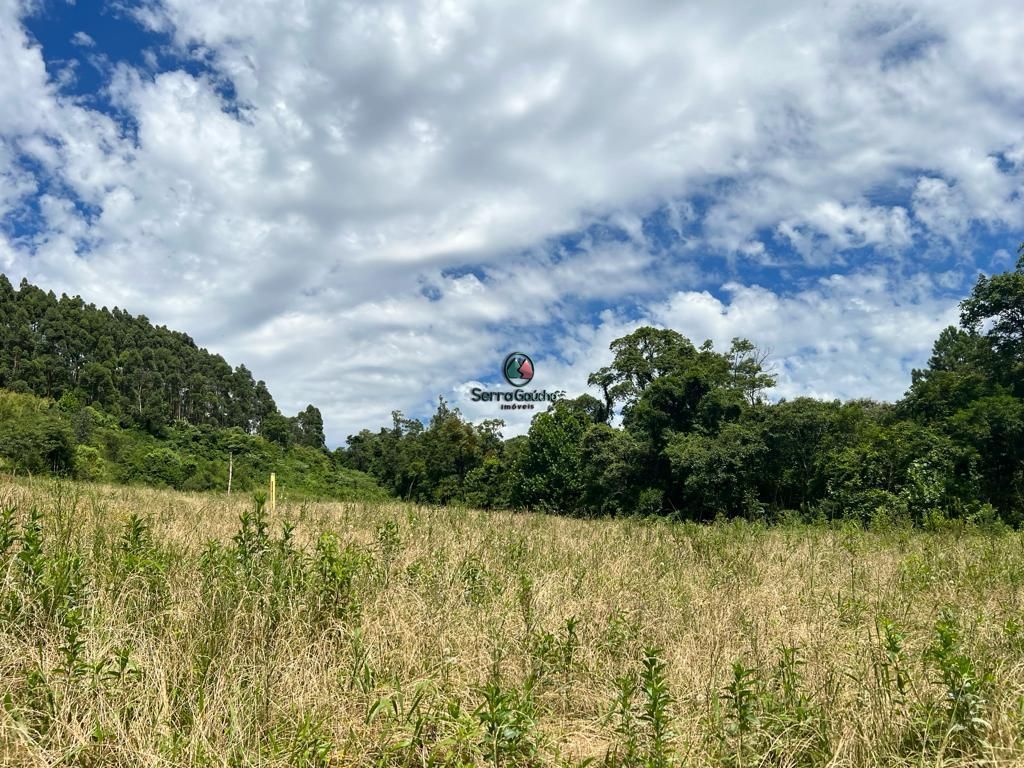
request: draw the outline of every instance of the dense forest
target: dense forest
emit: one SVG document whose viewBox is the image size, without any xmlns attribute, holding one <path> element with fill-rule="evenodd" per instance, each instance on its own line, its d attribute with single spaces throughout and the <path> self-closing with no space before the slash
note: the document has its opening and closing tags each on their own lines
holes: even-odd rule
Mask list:
<svg viewBox="0 0 1024 768">
<path fill-rule="evenodd" d="M 962 304 L 960 325 L 941 332 L 926 368 L 914 371 L 908 392 L 900 402 L 795 400 L 770 402 L 764 393 L 776 383 L 766 356 L 747 340 L 735 339 L 726 351 L 694 343 L 675 330 L 644 327 L 611 343 L 612 363 L 589 376 L 594 393 L 560 401 L 535 417 L 527 435 L 505 440 L 500 419 L 471 424 L 442 399 L 428 424 L 394 411 L 391 425 L 350 436 L 346 446 L 329 453 L 324 447 L 322 418 L 313 405 L 293 418 L 282 417 L 262 381 L 195 346 L 191 339 L 118 310 L 108 311 L 22 283 L 18 292 L 0 275 L 0 388 L 0 454 L 12 468 L 65 471 L 83 477 L 201 489 L 223 487 L 227 453 L 232 456 L 244 488 L 274 469 L 295 485 L 325 495 L 381 494 L 429 503 L 462 503 L 489 508 L 536 509 L 576 515 L 662 514 L 701 521 L 721 516 L 768 517 L 782 514 L 933 525 L 951 517 L 1024 523 L 1024 245 L 1015 270 L 980 279 Z"/>
<path fill-rule="evenodd" d="M 145 316 L 135 316 L 118 309 L 99 309 L 78 297 L 56 296 L 23 281 L 16 292 L 5 276 L 0 276 L 0 387 L 17 392 L 26 392 L 57 400 L 68 394 L 117 418 L 121 425 L 138 427 L 154 433 L 177 421 L 216 427 L 238 427 L 248 434 L 257 434 L 281 445 L 293 443 L 319 448 L 324 446 L 323 422 L 319 411 L 312 405 L 291 419 L 283 417 L 263 381 L 255 381 L 243 364 L 234 369 L 221 357 L 200 349 L 188 335 L 151 324 Z"/>
<path fill-rule="evenodd" d="M 198 347 L 188 335 L 151 324 L 146 317 L 86 304 L 80 297 L 57 296 L 23 281 L 17 289 L 0 273 L 0 469 L 33 473 L 56 472 L 86 479 L 157 485 L 193 490 L 226 489 L 229 464 L 234 487 L 243 491 L 264 483 L 270 471 L 278 472 L 283 486 L 300 494 L 337 497 L 382 495 L 374 480 L 340 466 L 326 449 L 322 416 L 312 404 L 293 417 L 282 416 L 264 382 L 256 381 L 244 365 L 233 369 L 223 358 Z"/>
<path fill-rule="evenodd" d="M 596 394 L 561 401 L 535 417 L 527 436 L 502 442 L 499 421 L 470 426 L 442 401 L 428 426 L 395 413 L 392 426 L 351 436 L 340 460 L 373 476 L 398 496 L 417 500 L 458 501 L 486 507 L 536 508 L 581 515 L 648 513 L 703 520 L 721 516 L 758 517 L 783 513 L 931 525 L 948 518 L 998 519 L 1018 525 L 1024 520 L 1024 245 L 1015 271 L 979 279 L 970 296 L 961 303 L 961 323 L 940 333 L 926 368 L 914 371 L 908 393 L 896 404 L 869 401 L 829 402 L 806 398 L 769 403 L 764 391 L 775 383 L 762 353 L 747 340 L 736 339 L 727 351 L 716 351 L 709 341 L 697 346 L 677 331 L 644 327 L 612 343 L 613 362 L 589 377 Z"/>
</svg>

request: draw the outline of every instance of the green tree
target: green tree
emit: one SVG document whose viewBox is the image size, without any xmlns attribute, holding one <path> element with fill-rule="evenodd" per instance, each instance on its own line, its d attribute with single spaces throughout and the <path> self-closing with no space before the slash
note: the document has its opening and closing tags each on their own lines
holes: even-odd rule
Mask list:
<svg viewBox="0 0 1024 768">
<path fill-rule="evenodd" d="M 463 420 L 458 409 L 451 409 L 443 398 L 439 398 L 438 407 L 421 439 L 426 479 L 421 491 L 433 501 L 444 503 L 461 498 L 466 475 L 482 463 L 483 457 L 480 434 L 472 425 Z"/>
<path fill-rule="evenodd" d="M 1021 430 L 1024 392 L 1024 244 L 1015 271 L 978 278 L 970 296 L 961 303 L 961 328 L 946 328 L 936 342 L 927 369 L 914 372 L 911 387 L 899 407 L 909 417 L 920 421 L 945 434 L 961 451 L 969 451 L 973 460 L 956 462 L 950 471 L 958 474 L 951 480 L 963 489 L 973 489 L 981 499 L 995 505 L 1006 520 L 1024 520 L 1024 434 Z M 966 504 L 973 500 L 963 490 L 959 502 Z"/>
<path fill-rule="evenodd" d="M 584 434 L 581 445 L 581 471 L 583 487 L 583 507 L 592 514 L 626 515 L 638 511 L 641 505 L 641 495 L 646 494 L 645 512 L 660 512 L 662 491 L 644 485 L 645 474 L 644 469 L 648 464 L 643 444 L 630 433 L 603 423 L 589 425 Z"/>
<path fill-rule="evenodd" d="M 64 473 L 73 469 L 74 462 L 72 437 L 69 425 L 52 401 L 37 398 L 31 395 L 0 391 L 0 456 L 10 469 L 35 473 Z"/>
<path fill-rule="evenodd" d="M 323 418 L 319 410 L 314 405 L 308 405 L 305 409 L 297 414 L 292 421 L 292 440 L 295 444 L 318 449 L 325 447 L 325 438 Z"/>
<path fill-rule="evenodd" d="M 952 514 L 963 514 L 965 507 L 959 500 L 972 497 L 977 489 L 972 483 L 972 466 L 970 454 L 940 432 L 915 422 L 903 420 L 890 423 L 872 418 L 854 432 L 846 445 L 832 451 L 823 466 L 827 490 L 827 508 L 831 516 L 867 519 L 880 512 L 911 516 L 916 515 L 919 523 L 923 514 L 939 507 Z M 908 490 L 925 468 L 937 487 L 927 509 Z"/>
<path fill-rule="evenodd" d="M 810 398 L 798 398 L 791 401 L 784 400 L 772 406 L 760 409 L 754 416 L 762 423 L 766 449 L 763 471 L 758 480 L 761 488 L 760 497 L 776 508 L 805 509 L 823 498 L 826 490 L 823 466 L 828 460 L 831 448 L 849 435 L 849 429 L 844 429 L 841 404 L 837 401 L 825 402 Z"/>
<path fill-rule="evenodd" d="M 605 396 L 607 413 L 611 415 L 615 406 L 620 403 L 627 410 L 636 403 L 647 388 L 658 378 L 679 369 L 682 364 L 696 355 L 696 351 L 691 342 L 674 330 L 643 327 L 612 342 L 609 349 L 615 354 L 612 364 L 592 374 L 587 381 L 592 385 L 600 387 Z"/>
<path fill-rule="evenodd" d="M 579 513 L 583 508 L 582 439 L 592 422 L 588 416 L 570 405 L 556 402 L 546 411 L 534 417 L 524 449 L 517 463 L 513 501 L 519 505 L 571 514 Z"/>
<path fill-rule="evenodd" d="M 1018 249 L 1020 255 L 1014 271 L 990 276 L 980 275 L 970 296 L 961 303 L 961 326 L 978 332 L 985 325 L 985 334 L 996 352 L 1005 358 L 1008 365 L 1018 370 L 1024 359 L 1024 243 Z"/>
<path fill-rule="evenodd" d="M 469 505 L 484 509 L 499 509 L 509 507 L 511 503 L 511 475 L 507 466 L 498 455 L 493 454 L 486 457 L 480 465 L 467 472 L 463 485 L 463 500 Z"/>
<path fill-rule="evenodd" d="M 958 445 L 973 449 L 981 482 L 980 495 L 1001 510 L 1005 519 L 1016 524 L 1024 522 L 1024 401 L 1006 393 L 978 399 L 959 411 L 949 421 L 949 432 Z"/>
<path fill-rule="evenodd" d="M 751 514 L 760 510 L 756 491 L 767 449 L 761 435 L 755 426 L 747 423 L 733 422 L 725 424 L 715 435 L 695 433 L 673 435 L 665 450 L 672 466 L 673 480 L 680 492 L 683 515 L 706 520 L 718 514 L 733 516 Z"/>
</svg>

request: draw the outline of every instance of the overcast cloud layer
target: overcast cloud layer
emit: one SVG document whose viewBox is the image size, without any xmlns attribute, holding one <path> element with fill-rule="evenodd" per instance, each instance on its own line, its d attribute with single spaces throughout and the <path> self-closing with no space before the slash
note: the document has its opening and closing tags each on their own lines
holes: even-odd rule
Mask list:
<svg viewBox="0 0 1024 768">
<path fill-rule="evenodd" d="M 105 7 L 88 29 L 60 23 L 67 5 L 0 1 L 0 271 L 101 304 L 120 306 L 182 331 L 265 380 L 286 413 L 315 402 L 323 411 L 331 445 L 364 426 L 379 427 L 395 408 L 423 417 L 444 394 L 474 419 L 503 414 L 465 397 L 473 384 L 498 385 L 503 355 L 516 348 L 534 355 L 537 386 L 582 392 L 588 372 L 608 361 L 607 343 L 644 322 L 673 327 L 696 341 L 744 336 L 772 351 L 781 396 L 898 398 L 979 271 L 1007 269 L 1024 227 L 1024 25 L 1017 2 L 789 3 L 578 2 L 394 2 L 165 0 L 134 8 Z M 135 28 L 134 51 L 104 44 L 102 30 L 114 21 Z M 507 415 L 510 435 L 523 430 L 529 417 Z M 47 41 L 32 30 L 47 19 Z"/>
</svg>

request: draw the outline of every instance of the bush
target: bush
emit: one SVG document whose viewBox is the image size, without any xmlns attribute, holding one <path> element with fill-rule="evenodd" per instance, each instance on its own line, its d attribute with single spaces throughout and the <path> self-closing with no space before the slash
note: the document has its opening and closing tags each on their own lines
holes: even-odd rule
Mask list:
<svg viewBox="0 0 1024 768">
<path fill-rule="evenodd" d="M 73 456 L 71 432 L 67 423 L 52 402 L 34 396 L 0 391 L 0 456 L 6 457 L 8 466 L 15 470 L 37 473 L 53 472 L 62 473 L 69 471 L 73 465 Z"/>
<path fill-rule="evenodd" d="M 77 445 L 74 449 L 74 474 L 77 479 L 97 482 L 106 479 L 106 463 L 97 448 L 87 445 Z"/>
<path fill-rule="evenodd" d="M 141 474 L 140 480 L 149 484 L 158 485 L 164 485 L 176 488 L 180 486 L 184 478 L 184 465 L 180 456 L 173 450 L 161 447 L 146 453 L 142 459 Z"/>
</svg>

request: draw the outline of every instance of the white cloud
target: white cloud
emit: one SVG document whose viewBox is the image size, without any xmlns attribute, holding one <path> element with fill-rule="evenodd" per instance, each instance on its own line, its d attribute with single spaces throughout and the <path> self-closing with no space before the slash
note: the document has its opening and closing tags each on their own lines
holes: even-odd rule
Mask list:
<svg viewBox="0 0 1024 768">
<path fill-rule="evenodd" d="M 675 328 L 699 342 L 708 338 L 723 350 L 734 336 L 748 338 L 769 353 L 779 381 L 772 394 L 777 397 L 813 396 L 827 398 L 869 397 L 884 400 L 898 399 L 909 386 L 910 367 L 923 364 L 939 331 L 958 320 L 950 301 L 937 295 L 940 281 L 922 273 L 907 281 L 881 271 L 831 275 L 802 290 L 784 294 L 755 285 L 728 284 L 722 287 L 728 299 L 718 298 L 707 292 L 679 292 L 651 314 L 660 325 Z"/>
<path fill-rule="evenodd" d="M 939 178 L 924 177 L 919 180 L 914 190 L 913 199 L 914 215 L 926 228 L 932 234 L 957 245 L 963 238 L 971 221 L 970 210 L 966 199 L 961 191 Z"/>
<path fill-rule="evenodd" d="M 89 35 L 83 31 L 78 31 L 73 34 L 70 41 L 74 44 L 81 47 L 90 48 L 95 47 L 96 44 L 94 39 Z"/>
<path fill-rule="evenodd" d="M 902 251 L 912 244 L 912 226 L 906 210 L 899 206 L 889 208 L 877 206 L 871 207 L 856 204 L 844 205 L 832 199 L 818 204 L 798 218 L 784 220 L 777 226 L 777 232 L 788 240 L 794 249 L 810 262 L 829 262 L 837 251 L 871 246 L 885 250 Z"/>
<path fill-rule="evenodd" d="M 184 55 L 207 57 L 216 73 L 161 72 L 117 66 L 108 93 L 138 133 L 62 94 L 18 22 L 19 4 L 0 1 L 0 198 L 0 215 L 47 188 L 42 232 L 4 240 L 4 271 L 105 304 L 119 304 L 188 333 L 266 379 L 284 409 L 320 404 L 334 442 L 361 426 L 385 422 L 392 407 L 416 412 L 497 367 L 509 346 L 537 350 L 538 371 L 580 388 L 613 337 L 644 318 L 767 340 L 787 361 L 780 392 L 891 396 L 903 390 L 909 359 L 919 360 L 950 305 L 951 277 L 933 280 L 910 299 L 894 279 L 933 241 L 964 248 L 970 222 L 1011 230 L 1023 227 L 1020 106 L 1024 99 L 1024 27 L 1012 2 L 874 4 L 597 2 L 260 2 L 165 0 L 135 11 L 142 24 L 169 33 Z M 598 221 L 625 232 L 624 241 L 585 237 L 576 249 L 549 239 Z M 656 247 L 643 216 L 659 206 L 681 239 L 669 249 Z M 742 271 L 748 263 L 777 271 L 778 285 L 757 289 Z M 856 265 L 858 248 L 894 265 L 884 279 Z M 803 275 L 801 261 L 834 276 L 809 288 L 784 284 Z M 731 278 L 728 302 L 700 291 Z M 804 343 L 806 327 L 828 330 L 820 344 Z M 238 100 L 226 103 L 224 81 L 232 84 Z M 32 157 L 41 170 L 27 170 L 18 157 Z"/>
</svg>

